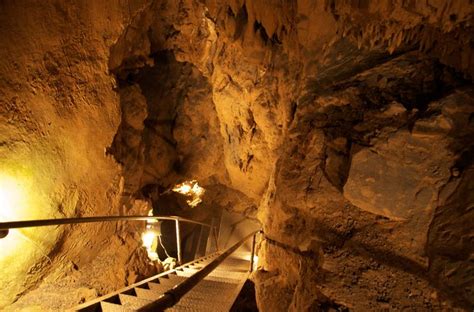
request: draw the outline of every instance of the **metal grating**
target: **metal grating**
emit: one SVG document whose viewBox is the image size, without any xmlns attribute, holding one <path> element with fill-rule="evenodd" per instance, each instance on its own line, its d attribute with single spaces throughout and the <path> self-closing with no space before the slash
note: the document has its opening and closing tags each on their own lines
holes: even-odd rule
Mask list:
<svg viewBox="0 0 474 312">
<path fill-rule="evenodd" d="M 248 276 L 249 261 L 244 259 L 231 256 L 224 261 L 185 295 L 181 299 L 177 304 L 166 311 L 229 311 Z M 135 311 L 156 300 L 166 292 L 189 277 L 204 267 L 220 254 L 218 253 L 202 258 L 168 272 L 163 273 L 103 297 L 94 300 L 76 307 L 74 311 L 103 311 L 112 312 Z"/>
<path fill-rule="evenodd" d="M 204 312 L 213 311 L 229 311 L 238 295 L 244 283 L 248 276 L 249 261 L 231 257 L 227 259 L 202 281 L 190 291 L 174 306 L 166 311 L 200 311 Z"/>
</svg>

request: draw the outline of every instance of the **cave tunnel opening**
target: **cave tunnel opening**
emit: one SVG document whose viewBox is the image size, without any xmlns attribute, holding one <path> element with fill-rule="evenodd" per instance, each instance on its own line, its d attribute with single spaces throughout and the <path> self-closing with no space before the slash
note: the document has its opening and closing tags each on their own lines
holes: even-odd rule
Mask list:
<svg viewBox="0 0 474 312">
<path fill-rule="evenodd" d="M 185 109 L 187 105 L 196 105 L 195 101 L 209 101 L 210 87 L 206 78 L 201 75 L 197 69 L 190 64 L 177 61 L 172 51 L 160 51 L 152 54 L 154 64 L 138 68 L 131 68 L 129 63 L 115 71 L 117 79 L 122 108 L 122 121 L 109 152 L 126 168 L 129 175 L 125 177 L 124 194 L 132 194 L 132 199 L 148 200 L 154 216 L 179 216 L 211 224 L 219 222 L 222 212 L 222 206 L 207 202 L 190 203 L 187 198 L 171 190 L 173 184 L 184 179 L 179 177 L 193 177 L 189 170 L 194 160 L 186 145 L 194 142 L 180 140 L 185 133 L 174 133 L 177 124 L 181 127 L 197 116 L 179 116 L 179 112 Z M 204 255 L 207 244 L 206 238 L 213 235 L 210 230 L 199 225 L 186 223 L 181 225 L 180 232 L 182 251 L 182 264 L 192 260 L 198 255 Z M 159 259 L 177 258 L 176 229 L 173 221 L 161 221 L 161 240 L 157 247 Z"/>
</svg>

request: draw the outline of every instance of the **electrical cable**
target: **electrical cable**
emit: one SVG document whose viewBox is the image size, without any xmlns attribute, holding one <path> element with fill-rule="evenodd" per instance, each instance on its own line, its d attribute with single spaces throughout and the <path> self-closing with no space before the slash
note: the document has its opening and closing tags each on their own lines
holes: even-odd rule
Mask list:
<svg viewBox="0 0 474 312">
<path fill-rule="evenodd" d="M 43 247 L 41 246 L 30 238 L 20 231 L 18 231 L 19 237 L 20 237 L 26 241 L 27 241 L 35 246 L 41 252 L 42 256 L 46 258 L 52 266 L 52 261 L 50 257 L 47 254 Z"/>
<path fill-rule="evenodd" d="M 171 257 L 168 253 L 162 242 L 161 235 L 162 234 L 158 235 L 159 241 L 161 246 L 165 252 L 165 254 L 166 254 L 168 258 L 172 258 Z"/>
</svg>

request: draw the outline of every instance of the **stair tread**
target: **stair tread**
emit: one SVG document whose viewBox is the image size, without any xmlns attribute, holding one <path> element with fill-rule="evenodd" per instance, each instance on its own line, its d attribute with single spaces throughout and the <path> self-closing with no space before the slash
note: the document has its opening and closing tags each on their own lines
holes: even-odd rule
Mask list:
<svg viewBox="0 0 474 312">
<path fill-rule="evenodd" d="M 159 279 L 160 281 L 165 280 L 165 281 L 167 280 L 174 281 L 178 280 L 179 281 L 184 279 L 186 278 L 183 278 L 175 274 L 171 274 L 167 275 L 167 277 L 163 277 Z"/>
<path fill-rule="evenodd" d="M 228 302 L 218 302 L 214 301 L 214 298 L 209 298 L 205 301 L 202 300 L 202 298 L 198 298 L 186 297 L 188 298 L 183 298 L 175 305 L 165 311 L 204 311 L 210 311 L 209 302 L 212 302 L 212 311 L 215 312 L 221 311 L 225 312 L 229 311 L 229 306 Z"/>
<path fill-rule="evenodd" d="M 229 311 L 230 308 L 243 282 L 248 277 L 248 261 L 243 261 L 239 258 L 228 258 L 216 268 L 183 297 L 178 303 L 166 311 Z M 102 311 L 111 312 L 133 311 L 141 308 L 158 299 L 166 292 L 203 268 L 216 258 L 212 257 L 204 260 L 194 262 L 185 266 L 178 268 L 174 273 L 164 273 L 168 276 L 158 276 L 146 283 L 138 284 L 132 288 L 125 289 L 125 293 L 119 294 L 117 298 L 108 302 L 100 302 L 100 307 Z"/>
<path fill-rule="evenodd" d="M 149 285 L 150 290 L 158 292 L 163 292 L 169 289 L 170 289 L 178 283 L 170 283 L 172 282 L 162 283 L 148 282 L 148 287 Z"/>
<path fill-rule="evenodd" d="M 157 300 L 165 291 L 169 289 L 169 288 L 162 287 L 164 288 L 159 290 L 157 289 L 151 289 L 135 288 L 135 292 L 136 292 L 138 298 L 140 298 L 150 300 Z"/>
<path fill-rule="evenodd" d="M 171 274 L 167 276 L 169 277 L 161 277 L 158 279 L 153 281 L 153 283 L 158 284 L 165 285 L 169 286 L 169 285 L 173 286 L 185 279 L 187 278 L 185 277 L 173 274 Z"/>
<path fill-rule="evenodd" d="M 181 270 L 186 271 L 199 271 L 199 269 L 194 267 L 185 267 Z"/>
<path fill-rule="evenodd" d="M 102 301 L 101 303 L 100 301 L 101 311 L 106 312 L 124 312 L 133 311 L 133 310 L 128 309 L 121 305 Z"/>
<path fill-rule="evenodd" d="M 121 294 L 119 295 L 121 304 L 124 308 L 133 310 L 137 310 L 142 307 L 154 301 L 150 300 L 149 300 L 129 295 Z"/>
</svg>

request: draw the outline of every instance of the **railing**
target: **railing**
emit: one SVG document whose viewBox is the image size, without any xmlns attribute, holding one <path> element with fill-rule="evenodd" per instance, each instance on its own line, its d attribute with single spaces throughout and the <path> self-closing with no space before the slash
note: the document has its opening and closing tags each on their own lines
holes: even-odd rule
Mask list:
<svg viewBox="0 0 474 312">
<path fill-rule="evenodd" d="M 162 311 L 173 306 L 187 293 L 209 274 L 230 255 L 235 251 L 246 241 L 251 237 L 253 237 L 251 260 L 251 265 L 250 272 L 253 268 L 253 260 L 255 248 L 256 235 L 262 231 L 258 230 L 249 234 L 217 257 L 202 269 L 191 276 L 184 281 L 163 294 L 159 299 L 149 304 L 138 310 L 141 312 Z"/>
<path fill-rule="evenodd" d="M 208 241 L 214 234 L 216 250 L 218 249 L 218 241 L 216 225 L 200 222 L 176 216 L 97 216 L 95 217 L 72 218 L 54 219 L 32 220 L 23 221 L 1 222 L 0 223 L 0 239 L 6 236 L 11 229 L 72 224 L 102 222 L 125 221 L 151 221 L 155 220 L 164 221 L 174 221 L 176 230 L 177 251 L 178 263 L 182 263 L 182 256 L 180 226 L 180 222 L 201 225 L 197 250 L 199 250 L 204 227 L 209 228 L 209 232 Z M 180 299 L 209 274 L 229 256 L 251 237 L 253 237 L 251 249 L 250 264 L 249 272 L 253 272 L 256 239 L 256 235 L 262 231 L 258 230 L 251 233 L 232 246 L 222 253 L 216 253 L 217 257 L 202 269 L 191 276 L 184 281 L 166 292 L 159 298 L 155 301 L 143 307 L 138 311 L 162 311 L 176 304 Z M 140 282 L 144 283 L 157 277 L 156 276 Z M 172 270 L 161 274 L 169 274 Z M 98 302 L 104 298 L 94 300 Z"/>
<path fill-rule="evenodd" d="M 176 216 L 97 216 L 95 217 L 68 218 L 56 219 L 28 220 L 24 221 L 0 222 L 0 239 L 6 237 L 11 229 L 48 226 L 85 223 L 122 221 L 151 221 L 155 220 L 164 221 L 175 221 L 177 249 L 177 259 L 178 263 L 182 264 L 182 250 L 181 245 L 180 222 L 201 225 L 201 228 L 199 238 L 199 244 L 202 239 L 203 227 L 209 227 L 209 237 L 214 235 L 216 248 L 218 250 L 218 238 L 216 235 L 216 225 L 196 221 Z"/>
</svg>

